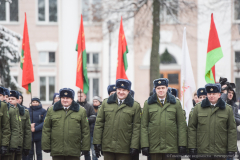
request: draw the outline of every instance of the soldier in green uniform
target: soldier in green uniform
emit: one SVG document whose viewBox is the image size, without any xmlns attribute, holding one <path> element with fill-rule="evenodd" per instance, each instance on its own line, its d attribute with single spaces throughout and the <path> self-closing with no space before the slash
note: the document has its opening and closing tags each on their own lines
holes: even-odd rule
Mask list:
<svg viewBox="0 0 240 160">
<path fill-rule="evenodd" d="M 19 136 L 18 143 L 18 147 L 15 153 L 14 151 L 12 155 L 12 160 L 21 160 L 23 151 L 26 156 L 26 150 L 28 150 L 28 153 L 31 148 L 31 131 L 29 115 L 28 111 L 26 111 L 24 107 L 18 104 L 19 100 L 19 92 L 17 91 L 12 90 L 11 92 L 10 90 L 9 103 L 13 105 L 17 111 L 16 119 L 18 120 L 19 124 L 19 133 L 18 138 Z"/>
<path fill-rule="evenodd" d="M 187 139 L 187 126 L 181 105 L 180 101 L 175 99 L 173 95 L 168 92 L 168 79 L 164 78 L 160 78 L 153 81 L 154 87 L 155 87 L 155 91 L 152 96 L 149 97 L 147 101 L 145 101 L 143 111 L 141 122 L 141 140 L 142 154 L 146 156 L 151 155 L 151 160 L 155 160 L 176 159 L 175 157 L 167 157 L 167 153 L 178 153 L 182 155 L 186 153 Z"/>
<path fill-rule="evenodd" d="M 74 101 L 74 97 L 75 93 L 72 89 L 68 88 L 64 88 L 59 91 L 60 97 L 60 101 L 56 102 L 53 106 L 49 108 L 46 116 L 43 128 L 42 135 L 42 150 L 47 153 L 51 152 L 52 160 L 79 160 L 82 151 L 82 155 L 87 154 L 90 149 L 90 133 L 88 120 L 86 114 L 86 110 L 82 107 L 76 102 Z"/>
<path fill-rule="evenodd" d="M 117 91 L 108 98 L 103 101 L 101 108 L 98 113 L 95 125 L 93 138 L 93 142 L 95 149 L 96 156 L 99 158 L 100 156 L 100 152 L 102 151 L 104 156 L 104 160 L 118 160 L 122 159 L 127 160 L 131 160 L 132 156 L 139 154 L 140 136 L 141 108 L 139 103 L 135 101 L 129 93 L 131 89 L 131 83 L 129 80 L 119 79 L 116 82 Z"/>
<path fill-rule="evenodd" d="M 8 110 L 7 103 L 3 101 L 5 95 L 4 88 L 2 87 L 0 87 L 0 125 L 1 123 L 0 132 L 0 143 L 1 149 L 0 153 L 2 158 L 6 153 L 7 153 L 10 141 L 11 132 L 10 131 L 10 126 Z"/>
<path fill-rule="evenodd" d="M 19 123 L 17 119 L 16 120 L 17 111 L 14 107 L 14 106 L 9 103 L 8 103 L 5 101 L 7 103 L 9 116 L 10 122 L 10 133 L 11 133 L 9 146 L 8 150 L 8 154 L 7 152 L 3 157 L 2 155 L 2 160 L 10 160 L 12 156 L 12 153 L 16 151 L 18 147 L 19 135 Z M 3 96 L 0 96 L 0 100 L 3 101 Z M 3 93 L 5 96 L 6 92 L 5 94 L 5 90 L 4 88 L 4 93 Z"/>
<path fill-rule="evenodd" d="M 207 94 L 207 98 L 200 103 L 196 104 L 194 108 L 193 113 L 191 116 L 191 122 L 188 127 L 188 142 L 189 154 L 192 155 L 192 160 L 197 155 L 202 158 L 221 159 L 226 159 L 226 157 L 221 157 L 218 155 L 224 155 L 233 156 L 237 150 L 237 144 L 236 142 L 237 138 L 236 125 L 233 114 L 232 108 L 227 104 L 220 98 L 221 86 L 220 84 L 206 84 L 205 87 Z"/>
</svg>

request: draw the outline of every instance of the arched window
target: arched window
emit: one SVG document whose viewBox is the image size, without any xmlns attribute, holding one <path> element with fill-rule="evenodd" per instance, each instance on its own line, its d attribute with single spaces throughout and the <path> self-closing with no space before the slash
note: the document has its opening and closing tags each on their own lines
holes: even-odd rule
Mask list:
<svg viewBox="0 0 240 160">
<path fill-rule="evenodd" d="M 167 48 L 166 48 L 163 54 L 160 55 L 160 63 L 163 64 L 176 64 L 177 62 L 174 56 L 169 53 Z"/>
</svg>

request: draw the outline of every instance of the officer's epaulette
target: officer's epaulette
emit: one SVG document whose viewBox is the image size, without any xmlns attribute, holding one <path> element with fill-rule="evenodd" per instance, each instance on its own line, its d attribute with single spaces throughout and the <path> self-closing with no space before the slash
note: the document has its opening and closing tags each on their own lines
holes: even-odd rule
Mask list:
<svg viewBox="0 0 240 160">
<path fill-rule="evenodd" d="M 140 105 L 141 104 L 137 101 L 135 100 L 133 101 Z"/>
<path fill-rule="evenodd" d="M 225 102 L 226 106 L 227 106 L 231 108 L 232 110 L 232 106 L 226 103 Z"/>
<path fill-rule="evenodd" d="M 7 103 L 6 101 L 0 101 L 0 102 Z"/>
</svg>

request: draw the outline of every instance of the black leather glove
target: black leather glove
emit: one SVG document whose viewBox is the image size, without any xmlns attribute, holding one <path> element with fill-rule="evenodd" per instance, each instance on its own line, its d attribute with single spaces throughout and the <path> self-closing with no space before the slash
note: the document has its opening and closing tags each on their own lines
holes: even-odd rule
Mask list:
<svg viewBox="0 0 240 160">
<path fill-rule="evenodd" d="M 149 156 L 149 147 L 144 147 L 146 148 L 142 148 L 142 154 L 145 156 Z"/>
<path fill-rule="evenodd" d="M 189 150 L 190 160 L 197 160 L 197 158 L 193 156 L 197 155 L 197 149 L 195 148 L 190 148 Z"/>
<path fill-rule="evenodd" d="M 138 149 L 130 148 L 130 154 L 133 156 L 140 154 L 139 153 Z"/>
<path fill-rule="evenodd" d="M 23 153 L 26 157 L 27 156 L 29 155 L 29 151 L 31 151 L 27 149 L 23 149 Z"/>
<path fill-rule="evenodd" d="M 81 153 L 81 157 L 82 155 L 86 155 L 90 152 L 88 151 L 82 151 Z"/>
<path fill-rule="evenodd" d="M 52 151 L 50 150 L 42 150 L 46 153 L 50 153 Z"/>
<path fill-rule="evenodd" d="M 228 150 L 227 154 L 229 158 L 233 158 L 235 156 L 235 152 L 229 151 Z"/>
<path fill-rule="evenodd" d="M 6 154 L 8 149 L 9 148 L 5 146 L 1 146 L 1 154 L 2 156 Z"/>
<path fill-rule="evenodd" d="M 101 144 L 94 144 L 94 148 L 95 152 L 97 158 L 101 157 Z"/>
<path fill-rule="evenodd" d="M 184 146 L 179 146 L 178 150 L 179 148 L 179 154 L 183 156 L 184 155 L 186 154 L 186 147 Z"/>
<path fill-rule="evenodd" d="M 11 148 L 10 147 L 9 152 L 16 152 L 17 150 L 17 148 Z"/>
<path fill-rule="evenodd" d="M 21 147 L 19 145 L 16 151 L 16 152 L 20 152 L 21 151 Z"/>
</svg>

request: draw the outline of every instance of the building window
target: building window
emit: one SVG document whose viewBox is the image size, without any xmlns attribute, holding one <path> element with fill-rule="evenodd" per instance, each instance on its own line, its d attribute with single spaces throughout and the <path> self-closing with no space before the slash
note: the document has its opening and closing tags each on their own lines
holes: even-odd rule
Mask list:
<svg viewBox="0 0 240 160">
<path fill-rule="evenodd" d="M 13 76 L 15 81 L 18 83 L 18 76 Z"/>
<path fill-rule="evenodd" d="M 0 0 L 0 22 L 5 22 L 9 23 L 13 22 L 17 22 L 19 21 L 18 12 L 19 8 L 18 4 L 19 4 L 18 0 L 12 0 L 12 3 L 10 3 L 4 0 Z"/>
<path fill-rule="evenodd" d="M 39 64 L 45 65 L 50 64 L 55 64 L 55 52 L 39 52 Z"/>
<path fill-rule="evenodd" d="M 239 21 L 240 19 L 240 0 L 234 0 L 234 19 L 235 21 Z"/>
<path fill-rule="evenodd" d="M 166 0 L 165 3 L 161 4 L 160 9 L 160 22 L 163 23 L 168 23 L 166 24 L 176 23 L 178 20 L 178 11 L 179 5 L 178 0 Z"/>
<path fill-rule="evenodd" d="M 38 22 L 52 23 L 56 23 L 58 20 L 58 7 L 57 7 L 58 5 L 57 0 L 38 0 Z"/>
<path fill-rule="evenodd" d="M 102 18 L 101 20 L 101 11 L 102 9 L 101 0 L 82 0 L 82 9 L 83 21 L 86 22 L 101 22 Z"/>
<path fill-rule="evenodd" d="M 55 92 L 55 77 L 50 76 L 48 77 L 40 77 L 40 97 L 41 101 L 47 102 L 51 102 L 52 100 L 52 98 Z"/>
<path fill-rule="evenodd" d="M 99 85 L 100 85 L 99 78 L 97 77 L 90 77 L 89 80 L 89 90 L 87 94 L 87 101 L 91 103 L 92 103 L 92 100 L 94 96 L 99 96 L 99 88 L 100 90 Z"/>
<path fill-rule="evenodd" d="M 235 63 L 240 63 L 240 51 L 235 51 Z"/>
<path fill-rule="evenodd" d="M 87 64 L 91 66 L 92 65 L 99 65 L 99 53 L 87 53 Z"/>
</svg>

